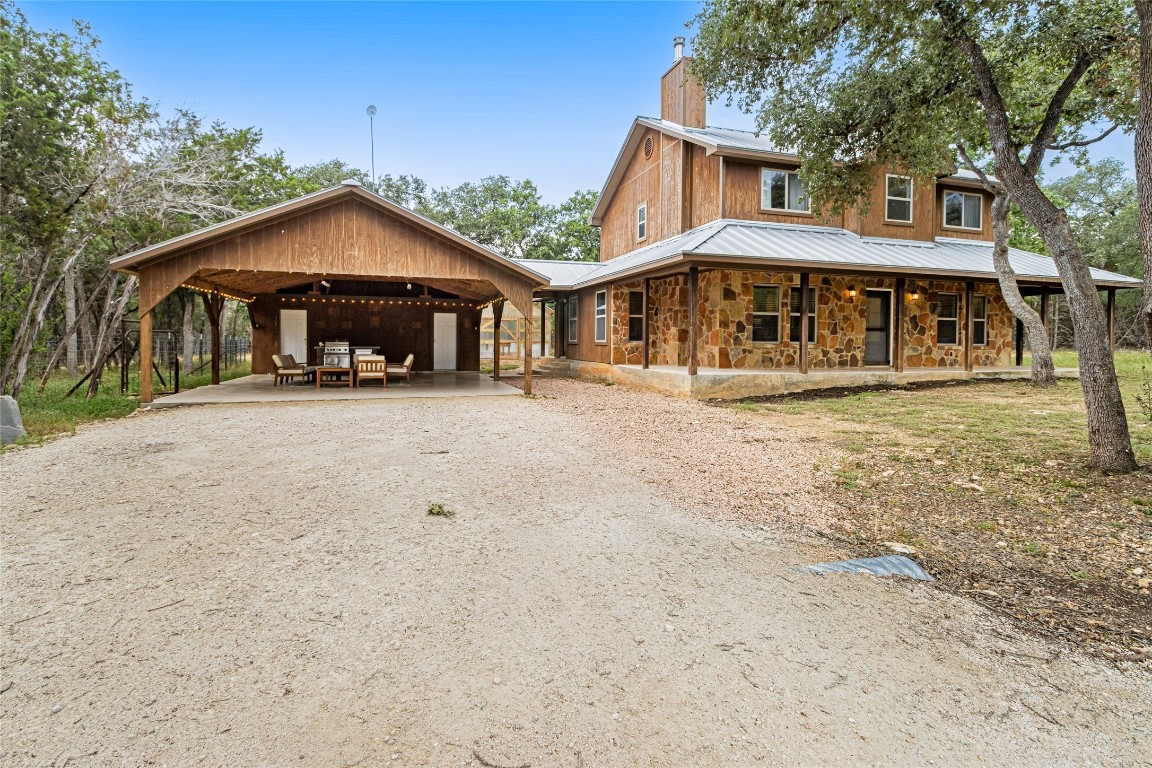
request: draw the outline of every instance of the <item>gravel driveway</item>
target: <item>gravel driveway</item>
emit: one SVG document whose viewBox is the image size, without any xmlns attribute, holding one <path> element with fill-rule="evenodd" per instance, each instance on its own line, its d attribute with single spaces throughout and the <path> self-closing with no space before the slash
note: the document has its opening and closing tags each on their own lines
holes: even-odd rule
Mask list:
<svg viewBox="0 0 1152 768">
<path fill-rule="evenodd" d="M 197 407 L 151 412 L 83 429 L 78 435 L 3 454 L 3 633 L 0 706 L 4 765 L 534 766 L 840 765 L 1147 765 L 1152 755 L 1152 685 L 1147 675 L 1104 665 L 1020 636 L 979 607 L 920 584 L 870 578 L 801 576 L 789 568 L 840 554 L 777 524 L 740 522 L 725 513 L 733 503 L 769 506 L 786 515 L 832 515 L 810 491 L 812 463 L 802 444 L 726 410 L 585 384 L 541 382 L 544 397 Z M 699 441 L 731 440 L 730 429 L 757 447 L 708 472 L 675 462 Z M 596 427 L 579 414 L 616 408 L 615 429 Z M 450 520 L 424 514 L 433 501 L 457 512 Z"/>
</svg>

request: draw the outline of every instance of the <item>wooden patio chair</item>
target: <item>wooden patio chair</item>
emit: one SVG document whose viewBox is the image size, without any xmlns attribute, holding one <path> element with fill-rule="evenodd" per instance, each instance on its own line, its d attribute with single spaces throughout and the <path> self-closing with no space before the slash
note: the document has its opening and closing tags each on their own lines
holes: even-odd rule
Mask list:
<svg viewBox="0 0 1152 768">
<path fill-rule="evenodd" d="M 291 379 L 299 378 L 306 382 L 310 379 L 314 379 L 316 372 L 315 367 L 296 362 L 292 354 L 272 355 L 276 371 L 274 377 L 274 387 Z"/>
<path fill-rule="evenodd" d="M 403 364 L 397 365 L 393 364 L 386 367 L 386 375 L 391 376 L 398 376 L 403 375 L 410 385 L 410 376 L 412 367 L 414 363 L 414 354 L 409 354 L 405 359 Z"/>
<path fill-rule="evenodd" d="M 357 355 L 355 369 L 356 384 L 358 388 L 364 379 L 379 379 L 385 388 L 387 385 L 387 378 L 388 367 L 386 357 L 382 355 Z"/>
</svg>

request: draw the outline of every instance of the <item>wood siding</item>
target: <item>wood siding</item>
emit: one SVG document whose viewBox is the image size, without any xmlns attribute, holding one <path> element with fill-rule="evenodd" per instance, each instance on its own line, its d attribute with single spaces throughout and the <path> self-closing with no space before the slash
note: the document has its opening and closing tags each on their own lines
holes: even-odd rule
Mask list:
<svg viewBox="0 0 1152 768">
<path fill-rule="evenodd" d="M 349 298 L 348 303 L 314 302 L 302 298 L 294 302 L 282 295 L 262 294 L 249 305 L 253 327 L 253 373 L 272 373 L 272 355 L 279 353 L 280 333 L 279 322 L 281 309 L 303 309 L 308 311 L 308 341 L 310 359 L 314 354 L 314 346 L 328 339 L 347 339 L 351 345 L 378 346 L 389 361 L 402 362 L 409 353 L 415 355 L 414 370 L 433 371 L 433 313 L 455 313 L 457 317 L 457 370 L 478 372 L 480 359 L 479 329 L 481 310 L 469 307 L 431 304 L 397 305 L 356 303 Z"/>
<path fill-rule="evenodd" d="M 779 223 L 836 226 L 842 226 L 842 217 L 829 215 L 818 217 L 808 214 L 798 213 L 792 214 L 761 209 L 760 174 L 762 168 L 773 168 L 793 171 L 798 166 L 779 163 L 754 164 L 726 159 L 724 163 L 724 185 L 722 218 Z"/>
<path fill-rule="evenodd" d="M 692 60 L 690 57 L 681 57 L 661 78 L 661 118 L 688 127 L 704 128 L 706 124 L 706 107 L 707 103 L 704 91 L 698 80 L 689 74 L 688 68 Z"/>
<path fill-rule="evenodd" d="M 648 128 L 641 137 L 634 155 L 628 162 L 622 181 L 615 191 L 602 221 L 601 232 L 601 261 L 605 261 L 662 239 L 664 230 L 662 196 L 662 164 L 665 143 L 660 132 Z M 637 206 L 647 202 L 647 237 L 642 242 L 636 239 L 636 218 Z M 653 150 L 650 158 L 644 158 L 644 147 L 651 140 Z"/>
<path fill-rule="evenodd" d="M 568 295 L 572 297 L 579 296 L 578 328 L 578 341 L 568 340 L 567 358 L 591 362 L 611 363 L 612 288 L 610 284 L 601 287 L 582 290 Z M 606 338 L 609 343 L 595 343 L 595 294 L 601 290 L 606 291 L 607 308 L 606 331 Z M 565 331 L 567 328 L 567 319 L 565 319 Z"/>
<path fill-rule="evenodd" d="M 846 209 L 843 227 L 864 237 L 878 237 L 930 241 L 934 239 L 936 230 L 934 222 L 938 214 L 932 180 L 914 179 L 913 184 L 912 220 L 910 224 L 886 222 L 886 178 L 887 174 L 904 175 L 885 168 L 875 168 L 872 174 L 873 186 L 866 205 Z"/>
<path fill-rule="evenodd" d="M 140 307 L 146 312 L 181 284 L 196 276 L 198 285 L 252 295 L 303 282 L 307 275 L 335 275 L 406 279 L 433 278 L 470 282 L 480 296 L 494 297 L 502 294 L 524 311 L 531 311 L 532 285 L 527 279 L 409 222 L 358 199 L 341 198 L 320 207 L 304 209 L 289 216 L 223 238 L 217 241 L 140 266 Z"/>
<path fill-rule="evenodd" d="M 697 145 L 689 145 L 690 149 L 692 178 L 690 190 L 690 228 L 698 227 L 721 218 L 720 203 L 720 173 L 721 157 L 714 155 L 708 156 L 704 147 Z"/>
<path fill-rule="evenodd" d="M 991 208 L 992 196 L 984 191 L 967 187 L 950 186 L 942 179 L 937 185 L 935 193 L 935 209 L 933 223 L 935 236 L 988 241 L 994 241 L 991 222 Z M 945 227 L 943 223 L 943 195 L 945 190 L 949 190 L 972 194 L 978 194 L 982 196 L 981 217 L 982 227 L 980 231 Z"/>
</svg>

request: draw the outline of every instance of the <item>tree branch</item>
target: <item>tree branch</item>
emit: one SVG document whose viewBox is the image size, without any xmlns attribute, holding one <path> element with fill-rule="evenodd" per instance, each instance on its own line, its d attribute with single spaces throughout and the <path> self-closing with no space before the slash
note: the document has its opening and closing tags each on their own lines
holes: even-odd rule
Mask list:
<svg viewBox="0 0 1152 768">
<path fill-rule="evenodd" d="M 1111 127 L 1093 139 L 1071 141 L 1060 144 L 1048 144 L 1045 148 L 1049 150 L 1058 151 L 1063 151 L 1072 148 L 1085 147 L 1103 140 L 1112 133 L 1119 127 L 1119 123 L 1114 123 Z"/>
<path fill-rule="evenodd" d="M 1051 99 L 1040 127 L 1030 146 L 1028 157 L 1024 164 L 1025 170 L 1034 175 L 1038 171 L 1046 149 L 1052 141 L 1059 126 L 1067 100 L 1095 60 L 1086 53 L 1080 53 L 1071 69 Z"/>
<path fill-rule="evenodd" d="M 995 194 L 1003 194 L 1003 185 L 998 182 L 993 182 L 984 171 L 970 157 L 962 141 L 957 138 L 956 145 L 957 151 L 965 165 L 978 176 L 983 186 L 986 190 Z"/>
</svg>

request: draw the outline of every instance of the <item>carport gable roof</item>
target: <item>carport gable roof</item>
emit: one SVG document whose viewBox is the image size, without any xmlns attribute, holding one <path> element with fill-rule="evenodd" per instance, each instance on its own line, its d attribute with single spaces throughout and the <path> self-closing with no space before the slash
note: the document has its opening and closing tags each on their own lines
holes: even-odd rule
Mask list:
<svg viewBox="0 0 1152 768">
<path fill-rule="evenodd" d="M 233 236 L 283 218 L 347 198 L 355 198 L 395 216 L 478 257 L 539 286 L 546 286 L 549 281 L 547 276 L 472 240 L 450 228 L 421 215 L 365 188 L 357 182 L 349 180 L 339 185 L 230 219 L 112 259 L 109 265 L 115 270 L 137 273 L 140 266 L 162 260 L 166 257 Z"/>
</svg>

